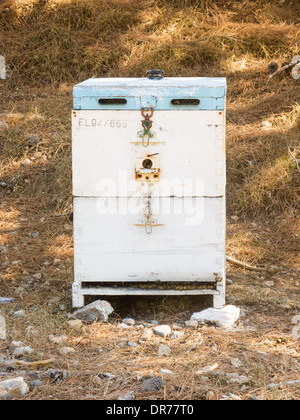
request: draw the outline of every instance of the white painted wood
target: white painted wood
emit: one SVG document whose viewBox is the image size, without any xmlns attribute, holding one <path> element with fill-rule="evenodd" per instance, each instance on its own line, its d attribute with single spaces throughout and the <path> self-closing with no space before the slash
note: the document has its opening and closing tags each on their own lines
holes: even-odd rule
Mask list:
<svg viewBox="0 0 300 420">
<path fill-rule="evenodd" d="M 73 188 L 74 196 L 112 196 L 127 197 L 140 195 L 141 181 L 135 181 L 135 169 L 137 160 L 152 154 L 159 153 L 160 170 L 160 182 L 154 184 L 153 191 L 154 196 L 224 196 L 226 179 L 225 170 L 224 117 L 223 111 L 154 111 L 152 130 L 155 134 L 155 138 L 151 139 L 149 147 L 143 147 L 138 134 L 142 128 L 141 122 L 142 118 L 140 111 L 97 110 L 99 111 L 73 111 Z"/>
<path fill-rule="evenodd" d="M 153 199 L 153 218 L 158 226 L 153 226 L 152 235 L 145 233 L 143 210 L 139 199 L 98 198 L 74 198 L 74 227 L 75 271 L 78 282 L 143 281 L 215 281 L 216 277 L 215 273 L 221 278 L 225 277 L 224 265 L 225 245 L 225 205 L 223 198 L 172 198 Z M 127 209 L 129 200 L 134 201 L 136 208 L 140 210 L 135 214 L 125 214 L 124 210 L 120 213 L 119 208 Z M 160 205 L 171 210 L 170 214 L 161 214 Z M 194 214 L 176 214 L 180 211 L 194 211 Z M 103 214 L 106 207 L 108 214 Z M 117 209 L 116 214 L 112 214 Z"/>
</svg>

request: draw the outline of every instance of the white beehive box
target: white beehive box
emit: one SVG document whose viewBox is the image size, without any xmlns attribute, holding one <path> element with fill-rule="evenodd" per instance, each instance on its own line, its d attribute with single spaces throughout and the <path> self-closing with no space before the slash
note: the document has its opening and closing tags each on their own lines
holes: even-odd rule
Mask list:
<svg viewBox="0 0 300 420">
<path fill-rule="evenodd" d="M 84 306 L 84 296 L 91 295 L 211 294 L 214 298 L 214 307 L 222 307 L 225 302 L 225 197 L 226 176 L 225 167 L 225 110 L 226 80 L 222 78 L 164 78 L 154 72 L 149 78 L 135 79 L 90 79 L 74 87 L 74 108 L 72 113 L 75 275 L 73 287 L 73 307 Z"/>
</svg>

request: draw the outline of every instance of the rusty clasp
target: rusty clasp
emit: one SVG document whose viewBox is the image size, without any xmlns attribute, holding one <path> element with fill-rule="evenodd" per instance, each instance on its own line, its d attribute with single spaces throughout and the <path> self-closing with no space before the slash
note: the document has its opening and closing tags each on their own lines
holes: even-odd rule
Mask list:
<svg viewBox="0 0 300 420">
<path fill-rule="evenodd" d="M 142 120 L 142 125 L 143 129 L 142 136 L 142 143 L 144 147 L 148 147 L 149 145 L 150 140 L 153 136 L 152 132 L 151 134 L 152 123 L 151 119 L 154 113 L 154 108 L 152 107 L 144 107 L 142 108 L 141 109 L 141 113 L 144 120 Z M 147 142 L 144 141 L 147 136 Z"/>
</svg>

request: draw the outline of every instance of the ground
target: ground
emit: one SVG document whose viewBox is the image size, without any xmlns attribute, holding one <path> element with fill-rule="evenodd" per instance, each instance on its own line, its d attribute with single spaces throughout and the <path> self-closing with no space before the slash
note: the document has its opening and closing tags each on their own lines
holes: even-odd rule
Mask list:
<svg viewBox="0 0 300 420">
<path fill-rule="evenodd" d="M 1 48 L 12 70 L 12 79 L 0 81 L 0 155 L 0 280 L 0 296 L 15 298 L 11 304 L 0 304 L 0 313 L 6 317 L 8 339 L 0 342 L 0 356 L 10 357 L 13 351 L 12 341 L 20 341 L 33 349 L 33 353 L 22 358 L 26 361 L 54 360 L 50 365 L 30 368 L 19 364 L 12 372 L 0 364 L 0 380 L 22 375 L 28 383 L 39 377 L 42 385 L 31 389 L 24 399 L 115 399 L 133 390 L 136 399 L 155 399 L 188 400 L 232 398 L 293 399 L 300 398 L 300 384 L 270 385 L 299 379 L 300 346 L 292 318 L 300 312 L 299 287 L 299 206 L 300 176 L 288 147 L 299 157 L 299 83 L 287 73 L 268 79 L 268 64 L 272 61 L 287 62 L 299 52 L 299 4 L 292 2 L 245 1 L 242 8 L 235 2 L 198 2 L 198 8 L 190 2 L 147 2 L 114 1 L 111 8 L 101 2 L 102 24 L 90 1 L 27 1 L 39 7 L 12 11 L 8 9 L 0 16 Z M 227 254 L 244 262 L 269 269 L 275 267 L 275 273 L 250 271 L 227 264 L 227 303 L 241 307 L 241 318 L 230 332 L 213 326 L 184 327 L 192 313 L 211 305 L 207 299 L 170 298 L 148 299 L 111 299 L 115 311 L 106 323 L 85 324 L 75 332 L 66 322 L 70 313 L 73 269 L 71 166 L 71 133 L 72 85 L 91 76 L 143 76 L 148 67 L 163 67 L 169 76 L 226 76 L 228 84 L 227 125 Z M 119 322 L 128 316 L 145 323 L 155 319 L 161 324 L 180 324 L 185 333 L 180 339 L 163 338 L 153 335 L 146 341 L 138 342 L 145 326 L 122 329 Z M 164 384 L 162 389 L 147 393 L 141 387 L 148 375 L 160 376 Z M 49 340 L 51 334 L 64 334 L 67 338 L 63 344 L 76 350 L 62 355 L 61 346 Z M 235 373 L 248 378 L 245 383 L 235 383 L 224 373 Z M 158 356 L 159 344 L 167 344 L 173 352 L 168 356 Z M 91 33 L 86 30 L 85 23 L 98 22 Z M 39 136 L 35 145 L 27 141 L 32 134 Z M 25 317 L 17 318 L 13 313 L 23 309 Z M 211 372 L 200 374 L 196 372 L 211 366 Z M 162 374 L 161 369 L 170 369 L 175 375 Z M 128 346 L 128 341 L 138 343 L 137 347 Z M 69 54 L 74 47 L 78 54 Z M 60 36 L 67 29 L 67 37 Z M 76 10 L 76 21 L 71 19 Z"/>
</svg>

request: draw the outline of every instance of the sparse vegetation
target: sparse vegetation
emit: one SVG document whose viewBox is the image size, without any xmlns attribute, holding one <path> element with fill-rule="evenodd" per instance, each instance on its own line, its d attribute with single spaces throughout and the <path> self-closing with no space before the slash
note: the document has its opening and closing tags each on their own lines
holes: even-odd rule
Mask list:
<svg viewBox="0 0 300 420">
<path fill-rule="evenodd" d="M 217 400 L 229 391 L 245 399 L 253 395 L 268 399 L 300 399 L 300 386 L 271 390 L 265 386 L 272 379 L 277 382 L 299 377 L 299 341 L 292 338 L 290 320 L 299 310 L 299 216 L 300 176 L 295 163 L 288 151 L 288 145 L 299 158 L 299 136 L 300 118 L 299 81 L 293 80 L 288 73 L 282 73 L 272 80 L 268 79 L 268 64 L 275 60 L 281 65 L 300 53 L 300 5 L 298 0 L 246 0 L 242 2 L 230 0 L 12 0 L 8 2 L 0 1 L 0 54 L 5 56 L 12 73 L 11 79 L 0 82 L 0 119 L 7 124 L 0 128 L 0 179 L 14 188 L 0 188 L 0 296 L 14 296 L 15 302 L 0 308 L 7 318 L 10 339 L 23 341 L 51 358 L 58 350 L 48 342 L 48 335 L 54 332 L 68 334 L 70 344 L 76 348 L 76 355 L 61 356 L 58 367 L 73 374 L 66 381 L 49 383 L 48 387 L 32 391 L 27 398 L 86 398 L 86 394 L 114 400 L 122 391 L 139 388 L 137 377 L 152 373 L 157 374 L 162 367 L 176 371 L 176 376 L 168 378 L 165 390 L 151 396 L 136 392 L 138 398 L 205 399 L 210 389 Z M 227 127 L 227 160 L 228 254 L 254 265 L 276 265 L 281 269 L 274 275 L 248 273 L 244 270 L 228 266 L 228 276 L 232 283 L 228 285 L 227 301 L 243 307 L 246 313 L 240 322 L 240 330 L 229 333 L 206 327 L 188 333 L 182 344 L 172 343 L 172 357 L 161 359 L 156 354 L 158 338 L 135 349 L 118 346 L 129 335 L 115 325 L 122 315 L 133 314 L 135 302 L 115 301 L 116 314 L 109 325 L 92 324 L 75 333 L 65 326 L 65 313 L 71 311 L 72 255 L 72 225 L 68 215 L 72 212 L 71 172 L 71 133 L 72 85 L 90 77 L 141 77 L 148 68 L 163 68 L 167 76 L 226 76 L 228 80 Z M 147 312 L 136 310 L 136 316 L 155 317 L 164 322 L 177 322 L 187 318 L 192 309 L 190 300 L 165 298 L 148 305 Z M 252 377 L 245 389 L 231 385 L 222 377 L 212 376 L 206 384 L 193 371 L 217 361 L 220 370 L 234 370 L 230 362 L 234 357 L 243 361 L 242 372 Z M 24 319 L 16 320 L 12 312 L 19 308 L 25 309 L 27 315 L 25 324 L 39 331 L 38 336 L 24 335 Z M 99 370 L 106 372 L 121 372 L 123 383 L 98 379 Z M 39 142 L 31 147 L 26 139 L 33 133 L 39 136 Z M 0 354 L 6 351 L 7 343 L 0 342 Z M 133 331 L 131 339 L 137 339 L 138 333 Z M 273 281 L 275 286 L 267 286 L 267 281 Z"/>
</svg>

